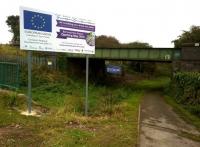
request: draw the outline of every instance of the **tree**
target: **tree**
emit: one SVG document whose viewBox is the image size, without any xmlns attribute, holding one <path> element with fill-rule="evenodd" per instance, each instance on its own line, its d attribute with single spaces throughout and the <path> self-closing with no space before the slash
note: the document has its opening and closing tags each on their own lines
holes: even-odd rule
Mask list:
<svg viewBox="0 0 200 147">
<path fill-rule="evenodd" d="M 147 43 L 146 43 L 135 41 L 136 42 L 126 43 L 121 45 L 122 47 L 127 48 L 152 48 L 152 46 Z"/>
<path fill-rule="evenodd" d="M 172 41 L 174 43 L 174 47 L 177 48 L 181 48 L 182 46 L 182 44 L 187 43 L 193 43 L 200 42 L 200 26 L 191 26 L 190 30 L 188 31 L 183 31 L 183 33 L 179 36 L 178 37 L 178 38 Z"/>
<path fill-rule="evenodd" d="M 11 15 L 13 16 L 8 16 L 6 22 L 7 24 L 10 28 L 9 32 L 10 31 L 12 34 L 13 32 L 13 37 L 11 41 L 13 43 L 11 44 L 19 45 L 20 38 L 19 27 L 19 16 L 17 16 Z"/>
<path fill-rule="evenodd" d="M 152 48 L 152 46 L 147 43 L 139 42 L 138 41 L 127 43 L 120 43 L 116 38 L 111 36 L 101 35 L 102 36 L 97 36 L 95 42 L 95 46 L 98 48 Z"/>
<path fill-rule="evenodd" d="M 121 46 L 119 42 L 115 37 L 102 35 L 101 36 L 97 36 L 95 40 L 95 46 L 98 48 L 119 48 Z"/>
</svg>

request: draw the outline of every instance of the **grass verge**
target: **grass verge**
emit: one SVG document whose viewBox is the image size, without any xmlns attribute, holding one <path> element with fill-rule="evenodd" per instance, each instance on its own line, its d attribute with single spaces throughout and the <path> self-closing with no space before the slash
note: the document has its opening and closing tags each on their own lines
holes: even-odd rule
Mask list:
<svg viewBox="0 0 200 147">
<path fill-rule="evenodd" d="M 184 120 L 188 123 L 192 124 L 193 125 L 199 130 L 200 130 L 200 118 L 194 115 L 183 107 L 183 106 L 177 103 L 176 102 L 173 98 L 169 96 L 165 96 L 165 99 L 167 103 L 171 105 L 177 114 Z"/>
<path fill-rule="evenodd" d="M 83 100 L 84 88 L 83 84 L 75 82 L 70 84 L 50 84 L 41 86 L 33 89 L 33 98 L 38 104 L 48 108 L 48 112 L 38 118 L 29 116 L 21 116 L 14 108 L 19 108 L 24 109 L 24 103 L 19 103 L 20 98 L 9 93 L 13 92 L 8 92 L 0 95 L 1 102 L 0 121 L 0 131 L 1 135 L 0 140 L 2 146 L 16 146 L 18 145 L 25 146 L 30 143 L 34 146 L 89 146 L 134 146 L 137 141 L 137 123 L 138 107 L 142 96 L 144 92 L 141 90 L 133 90 L 128 86 L 110 87 L 90 85 L 89 89 L 90 91 L 90 113 L 89 117 L 85 117 L 82 113 L 84 109 Z M 12 130 L 16 130 L 14 135 Z"/>
</svg>

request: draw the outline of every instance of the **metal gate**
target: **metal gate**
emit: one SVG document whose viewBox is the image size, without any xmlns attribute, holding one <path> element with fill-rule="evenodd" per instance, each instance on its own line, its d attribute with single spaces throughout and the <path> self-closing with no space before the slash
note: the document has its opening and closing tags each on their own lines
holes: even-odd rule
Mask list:
<svg viewBox="0 0 200 147">
<path fill-rule="evenodd" d="M 15 89 L 19 88 L 19 64 L 15 63 L 1 62 L 0 63 L 0 87 L 5 87 L 13 89 Z"/>
</svg>

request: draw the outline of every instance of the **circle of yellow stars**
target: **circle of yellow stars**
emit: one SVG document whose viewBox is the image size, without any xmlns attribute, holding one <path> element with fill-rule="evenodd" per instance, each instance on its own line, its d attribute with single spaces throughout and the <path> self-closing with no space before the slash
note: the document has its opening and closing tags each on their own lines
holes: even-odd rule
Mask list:
<svg viewBox="0 0 200 147">
<path fill-rule="evenodd" d="M 31 21 L 32 26 L 36 29 L 43 29 L 45 27 L 46 21 L 45 23 L 45 18 L 44 17 L 39 15 L 39 14 L 32 16 Z M 40 25 L 39 23 L 39 25 L 35 23 L 36 18 L 37 19 L 39 19 L 41 23 Z"/>
</svg>

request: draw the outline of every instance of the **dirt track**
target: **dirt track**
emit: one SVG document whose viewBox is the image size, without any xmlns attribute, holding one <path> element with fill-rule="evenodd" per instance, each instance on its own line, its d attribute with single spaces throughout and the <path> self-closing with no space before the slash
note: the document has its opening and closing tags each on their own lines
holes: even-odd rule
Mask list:
<svg viewBox="0 0 200 147">
<path fill-rule="evenodd" d="M 184 122 L 172 109 L 164 100 L 160 95 L 160 94 L 156 92 L 154 93 L 149 93 L 145 95 L 141 104 L 141 108 L 140 127 L 140 147 L 200 147 L 200 142 L 197 142 L 193 140 L 183 137 L 182 138 L 183 134 L 192 135 L 199 135 L 200 133 L 192 126 Z"/>
</svg>

